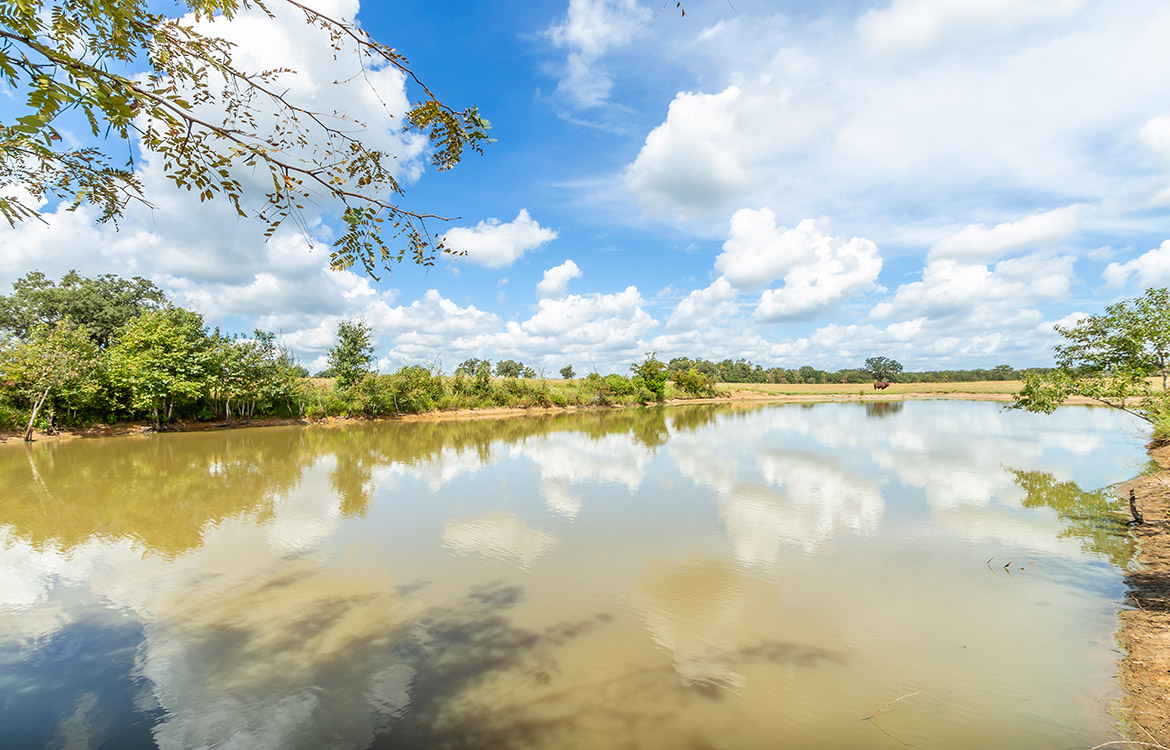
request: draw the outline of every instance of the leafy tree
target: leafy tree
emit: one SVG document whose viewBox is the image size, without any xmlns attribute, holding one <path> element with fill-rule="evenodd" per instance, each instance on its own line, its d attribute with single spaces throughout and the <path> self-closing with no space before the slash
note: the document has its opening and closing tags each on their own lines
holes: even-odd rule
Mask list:
<svg viewBox="0 0 1170 750">
<path fill-rule="evenodd" d="M 28 336 L 31 329 L 39 323 L 52 323 L 67 318 L 84 327 L 97 345 L 104 349 L 109 345 L 114 334 L 131 319 L 143 312 L 167 304 L 164 293 L 150 281 L 138 276 L 128 280 L 112 274 L 107 274 L 92 278 L 83 277 L 74 270 L 67 272 L 57 284 L 39 271 L 33 271 L 14 282 L 12 295 L 0 296 L 0 327 L 22 338 Z"/>
<path fill-rule="evenodd" d="M 395 155 L 372 150 L 355 135 L 354 123 L 339 112 L 314 111 L 296 100 L 283 78 L 287 70 L 248 71 L 238 65 L 229 41 L 202 33 L 190 23 L 153 12 L 146 0 L 8 0 L 0 4 L 0 82 L 13 98 L 24 100 L 23 112 L 0 124 L 0 214 L 11 223 L 39 216 L 38 203 L 49 196 L 100 207 L 102 221 L 116 219 L 130 200 L 147 201 L 133 163 L 118 167 L 110 154 L 97 147 L 68 145 L 57 128 L 56 119 L 67 111 L 80 112 L 94 137 L 127 140 L 135 134 L 142 149 L 157 154 L 166 175 L 179 187 L 199 194 L 201 201 L 223 195 L 241 215 L 259 217 L 269 237 L 290 215 L 301 226 L 301 206 L 308 200 L 335 205 L 347 224 L 330 257 L 333 268 L 347 268 L 359 261 L 368 273 L 406 256 L 428 265 L 441 243 L 432 242 L 425 223 L 432 215 L 405 210 L 392 199 L 403 191 L 393 172 Z M 364 69 L 381 66 L 399 69 L 422 96 L 402 121 L 405 129 L 424 134 L 434 146 L 432 160 L 439 172 L 459 163 L 466 148 L 481 152 L 489 126 L 474 107 L 458 111 L 444 104 L 421 82 L 400 52 L 370 37 L 354 22 L 325 15 L 295 0 L 181 0 L 196 21 L 231 22 L 243 8 L 256 7 L 265 13 L 296 13 L 328 39 L 338 55 L 352 55 Z M 242 169 L 269 174 L 273 188 L 267 194 L 247 189 L 238 177 Z M 116 72 L 129 64 L 147 67 L 142 76 Z M 6 187 L 19 185 L 32 196 L 27 202 Z M 383 239 L 384 232 L 401 245 L 395 252 Z"/>
<path fill-rule="evenodd" d="M 1068 342 L 1055 347 L 1057 368 L 1046 372 L 1030 372 L 1025 375 L 1023 388 L 1014 397 L 1013 408 L 1049 414 L 1070 396 L 1082 396 L 1128 412 L 1154 425 L 1156 441 L 1170 440 L 1170 392 L 1167 387 L 1170 352 L 1170 294 L 1164 289 L 1149 289 L 1140 297 L 1108 306 L 1103 314 L 1085 318 L 1072 327 L 1055 327 Z M 1151 388 L 1148 378 L 1161 375 L 1162 388 L 1159 392 Z"/>
<path fill-rule="evenodd" d="M 667 366 L 656 358 L 656 352 L 646 352 L 644 362 L 631 365 L 631 370 L 642 379 L 646 387 L 658 401 L 663 401 L 665 397 L 665 389 L 668 373 Z"/>
<path fill-rule="evenodd" d="M 0 349 L 0 369 L 5 377 L 13 381 L 16 389 L 28 402 L 30 409 L 24 440 L 31 441 L 37 417 L 49 399 L 68 390 L 75 401 L 85 401 L 92 397 L 100 387 L 97 375 L 99 368 L 99 355 L 88 331 L 67 318 L 51 324 L 37 323 L 32 327 L 27 338 L 15 341 L 10 348 Z"/>
<path fill-rule="evenodd" d="M 1170 385 L 1170 289 L 1147 289 L 1142 296 L 1108 306 L 1103 314 L 1085 317 L 1071 327 L 1055 326 L 1057 330 L 1068 342 L 1055 348 L 1058 367 L 1065 371 L 1090 375 L 1124 370 L 1144 373 L 1148 376 L 1161 376 L 1163 391 Z"/>
<path fill-rule="evenodd" d="M 474 377 L 478 371 L 481 363 L 487 364 L 490 372 L 491 364 L 489 360 L 481 360 L 477 358 L 470 358 L 459 364 L 456 368 L 455 372 Z"/>
<path fill-rule="evenodd" d="M 170 421 L 177 406 L 194 402 L 207 392 L 215 366 L 213 345 L 205 330 L 201 315 L 176 306 L 147 312 L 132 320 L 120 331 L 114 344 L 108 351 L 107 358 L 110 379 L 115 385 L 129 392 L 131 409 L 150 412 L 154 429 L 161 430 L 163 424 Z"/>
<path fill-rule="evenodd" d="M 370 366 L 374 360 L 374 351 L 372 343 L 372 330 L 367 321 L 360 319 L 355 321 L 339 320 L 337 332 L 337 344 L 329 350 L 328 360 L 330 368 L 337 379 L 338 388 L 346 388 L 354 384 L 370 371 Z"/>
<path fill-rule="evenodd" d="M 495 374 L 500 377 L 506 377 L 517 378 L 521 376 L 524 368 L 523 363 L 508 359 L 497 363 L 495 369 Z"/>
<path fill-rule="evenodd" d="M 903 372 L 903 366 L 895 360 L 879 356 L 877 357 L 871 357 L 866 359 L 864 369 L 866 373 L 876 381 L 892 381 Z"/>
<path fill-rule="evenodd" d="M 566 366 L 561 368 L 559 372 L 563 379 L 572 379 L 576 376 L 573 368 L 570 364 Z"/>
</svg>

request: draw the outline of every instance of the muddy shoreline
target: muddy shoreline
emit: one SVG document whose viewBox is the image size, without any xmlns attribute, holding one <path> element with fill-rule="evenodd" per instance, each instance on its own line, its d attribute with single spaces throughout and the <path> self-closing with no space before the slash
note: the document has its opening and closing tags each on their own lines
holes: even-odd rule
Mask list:
<svg viewBox="0 0 1170 750">
<path fill-rule="evenodd" d="M 1124 497 L 1133 489 L 1137 506 L 1145 518 L 1145 524 L 1131 526 L 1131 533 L 1138 543 L 1138 551 L 1125 578 L 1127 586 L 1126 608 L 1119 612 L 1120 627 L 1116 638 L 1123 651 L 1119 675 L 1126 694 L 1119 707 L 1119 716 L 1126 734 L 1134 742 L 1156 747 L 1170 747 L 1170 445 L 1150 450 L 1151 457 L 1161 466 L 1161 470 L 1124 483 L 1118 488 Z"/>
</svg>

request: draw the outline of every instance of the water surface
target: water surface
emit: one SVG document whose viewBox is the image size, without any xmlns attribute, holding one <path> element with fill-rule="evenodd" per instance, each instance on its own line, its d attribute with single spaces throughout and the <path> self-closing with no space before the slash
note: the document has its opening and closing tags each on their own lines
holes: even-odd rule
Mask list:
<svg viewBox="0 0 1170 750">
<path fill-rule="evenodd" d="M 272 428 L 81 441 L 0 448 L 0 736 L 5 747 L 436 748 L 1088 747 L 1116 737 L 1107 708 L 1117 694 L 1112 634 L 1129 548 L 1098 489 L 1137 473 L 1143 458 L 1137 426 L 1117 411 L 1069 407 L 1049 417 L 1003 412 L 992 402 L 935 401 L 640 409 L 552 417 L 448 423 L 378 423 L 341 428 Z"/>
</svg>

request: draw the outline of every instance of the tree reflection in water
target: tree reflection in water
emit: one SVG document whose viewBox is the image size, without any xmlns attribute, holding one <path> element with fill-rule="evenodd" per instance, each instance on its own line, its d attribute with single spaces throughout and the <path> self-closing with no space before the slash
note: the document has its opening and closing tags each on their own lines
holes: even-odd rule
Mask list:
<svg viewBox="0 0 1170 750">
<path fill-rule="evenodd" d="M 1102 557 L 1121 569 L 1126 568 L 1135 551 L 1133 540 L 1126 531 L 1125 515 L 1121 510 L 1120 500 L 1110 489 L 1085 492 L 1073 482 L 1058 480 L 1053 474 L 1040 471 L 1025 471 L 1012 469 L 1012 473 L 1018 486 L 1027 493 L 1022 502 L 1026 508 L 1046 507 L 1055 510 L 1067 525 L 1061 537 L 1079 539 L 1083 550 Z"/>
</svg>

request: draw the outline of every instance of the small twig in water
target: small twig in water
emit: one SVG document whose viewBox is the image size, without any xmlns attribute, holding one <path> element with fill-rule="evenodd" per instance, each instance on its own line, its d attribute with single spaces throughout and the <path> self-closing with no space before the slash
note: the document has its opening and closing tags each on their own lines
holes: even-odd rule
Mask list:
<svg viewBox="0 0 1170 750">
<path fill-rule="evenodd" d="M 1127 745 L 1147 747 L 1151 747 L 1157 750 L 1170 750 L 1164 745 L 1154 743 L 1130 740 L 1117 740 L 1098 744 L 1089 750 L 1098 750 L 1105 747 L 1120 745 Z"/>
<path fill-rule="evenodd" d="M 921 690 L 903 695 L 885 704 L 870 715 L 865 718 L 865 720 L 871 720 L 888 707 L 904 699 L 915 696 L 923 692 Z"/>
</svg>

